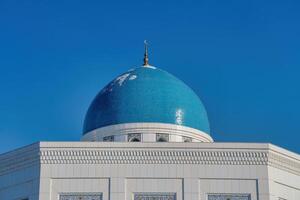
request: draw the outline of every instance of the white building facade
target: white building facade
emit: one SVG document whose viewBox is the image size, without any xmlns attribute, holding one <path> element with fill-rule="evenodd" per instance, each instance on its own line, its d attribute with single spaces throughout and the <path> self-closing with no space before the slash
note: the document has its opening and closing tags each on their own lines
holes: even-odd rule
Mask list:
<svg viewBox="0 0 300 200">
<path fill-rule="evenodd" d="M 271 144 L 255 143 L 224 143 L 214 142 L 210 134 L 208 119 L 204 106 L 195 93 L 182 82 L 166 72 L 148 65 L 148 57 L 145 53 L 144 66 L 129 71 L 116 78 L 100 91 L 92 103 L 86 115 L 81 142 L 40 142 L 0 155 L 0 200 L 7 200 L 300 200 L 300 156 L 296 154 Z"/>
<path fill-rule="evenodd" d="M 300 194 L 300 168 L 299 155 L 270 144 L 248 143 L 142 143 L 105 142 L 41 142 L 1 155 L 0 188 L 0 200 L 40 199 L 45 200 L 134 200 L 146 199 L 151 200 L 229 200 L 299 200 Z"/>
</svg>

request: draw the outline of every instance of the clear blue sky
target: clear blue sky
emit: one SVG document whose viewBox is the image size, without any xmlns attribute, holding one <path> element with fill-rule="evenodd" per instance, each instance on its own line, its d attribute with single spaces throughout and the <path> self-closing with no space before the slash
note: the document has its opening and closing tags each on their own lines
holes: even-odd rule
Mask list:
<svg viewBox="0 0 300 200">
<path fill-rule="evenodd" d="M 150 44 L 150 63 L 168 71 L 187 83 L 200 96 L 208 111 L 213 137 L 216 141 L 251 142 L 269 142 L 300 153 L 300 6 L 299 1 L 263 1 L 259 0 L 243 1 L 238 0 L 234 1 L 173 1 L 75 1 L 15 1 L 5 0 L 0 2 L 0 137 L 0 153 L 38 141 L 50 141 L 79 140 L 85 113 L 94 96 L 111 79 L 130 68 L 142 65 L 143 40 L 147 39 Z"/>
</svg>

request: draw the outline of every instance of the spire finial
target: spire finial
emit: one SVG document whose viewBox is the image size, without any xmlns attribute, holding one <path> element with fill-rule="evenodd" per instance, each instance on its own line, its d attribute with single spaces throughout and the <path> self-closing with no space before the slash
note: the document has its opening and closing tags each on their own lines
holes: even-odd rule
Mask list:
<svg viewBox="0 0 300 200">
<path fill-rule="evenodd" d="M 145 49 L 144 56 L 143 62 L 144 60 L 143 66 L 148 66 L 149 65 L 148 60 L 149 60 L 148 57 L 148 44 L 146 40 L 144 40 L 144 45 Z"/>
</svg>

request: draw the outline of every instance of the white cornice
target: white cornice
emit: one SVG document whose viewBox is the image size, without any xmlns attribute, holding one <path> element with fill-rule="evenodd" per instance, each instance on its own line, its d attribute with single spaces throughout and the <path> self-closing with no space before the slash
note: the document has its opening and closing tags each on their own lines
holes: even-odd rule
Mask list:
<svg viewBox="0 0 300 200">
<path fill-rule="evenodd" d="M 103 164 L 188 164 L 211 165 L 263 165 L 270 166 L 296 174 L 300 176 L 300 157 L 299 155 L 270 144 L 246 143 L 153 143 L 132 143 L 102 142 L 42 142 L 0 155 L 0 175 L 26 167 L 35 164 Z"/>
</svg>

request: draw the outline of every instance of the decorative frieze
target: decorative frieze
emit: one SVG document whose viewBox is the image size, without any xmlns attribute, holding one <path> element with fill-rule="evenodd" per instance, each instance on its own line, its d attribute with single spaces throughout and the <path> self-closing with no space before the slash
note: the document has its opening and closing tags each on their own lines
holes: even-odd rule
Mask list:
<svg viewBox="0 0 300 200">
<path fill-rule="evenodd" d="M 267 152 L 222 151 L 218 151 L 174 150 L 153 150 L 149 149 L 145 150 L 135 149 L 127 150 L 79 150 L 73 149 L 75 150 L 42 150 L 40 153 L 42 164 L 188 164 L 231 165 L 266 165 L 268 161 Z"/>
<path fill-rule="evenodd" d="M 138 147 L 132 146 L 128 143 L 120 145 L 112 143 L 107 147 L 103 148 L 102 146 L 92 148 L 93 143 L 79 148 L 65 145 L 70 143 L 49 143 L 49 147 L 40 147 L 38 142 L 36 144 L 4 154 L 0 155 L 0 175 L 23 168 L 34 165 L 45 164 L 188 164 L 211 165 L 267 165 L 290 172 L 295 174 L 300 175 L 300 161 L 296 157 L 292 157 L 270 149 L 256 148 L 215 148 L 213 143 L 210 144 L 211 148 L 191 148 L 188 146 L 181 146 L 180 148 L 174 144 L 174 147 L 169 144 L 168 148 L 154 146 L 147 144 L 147 147 L 140 146 Z M 107 142 L 102 145 L 107 145 Z M 192 143 L 190 145 L 196 145 Z"/>
<path fill-rule="evenodd" d="M 189 164 L 212 165 L 269 165 L 296 174 L 300 174 L 300 162 L 298 162 L 280 154 L 276 154 L 271 151 L 261 151 L 248 150 L 248 151 L 236 149 L 235 151 L 221 150 L 202 150 L 188 149 L 188 148 L 180 150 L 148 149 L 149 148 L 141 149 L 137 149 L 133 148 L 129 149 L 115 149 L 106 149 L 100 150 L 94 149 L 90 150 L 80 149 L 56 150 L 58 149 L 42 149 L 40 153 L 40 159 L 42 164 Z"/>
</svg>

